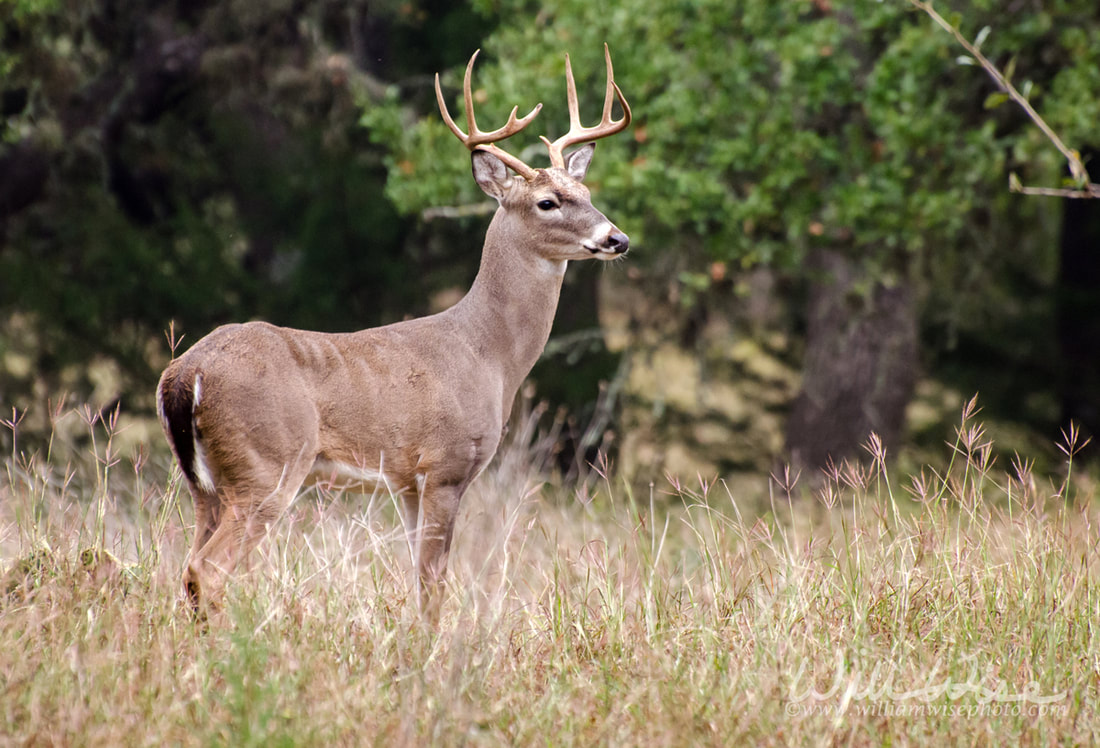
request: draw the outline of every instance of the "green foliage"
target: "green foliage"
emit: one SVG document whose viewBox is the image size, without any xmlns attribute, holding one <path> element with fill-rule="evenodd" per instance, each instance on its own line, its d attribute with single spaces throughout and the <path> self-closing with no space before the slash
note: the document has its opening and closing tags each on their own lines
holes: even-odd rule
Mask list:
<svg viewBox="0 0 1100 748">
<path fill-rule="evenodd" d="M 980 106 L 991 86 L 979 69 L 961 65 L 952 41 L 903 4 L 858 0 L 830 3 L 641 2 L 617 3 L 614 9 L 578 0 L 539 3 L 502 0 L 475 4 L 479 11 L 499 19 L 499 29 L 485 39 L 474 86 L 488 95 L 478 108 L 484 123 L 502 120 L 511 105 L 547 104 L 531 131 L 552 136 L 565 126 L 561 53 L 570 52 L 581 80 L 582 114 L 596 116 L 602 91 L 601 43 L 610 43 L 619 83 L 636 109 L 632 134 L 601 142 L 592 177 L 601 199 L 640 242 L 662 247 L 702 245 L 712 258 L 748 265 L 763 262 L 797 269 L 815 244 L 848 246 L 879 268 L 906 271 L 913 256 L 970 251 L 983 213 L 1008 211 L 1006 159 L 1017 143 L 1033 137 L 1026 124 L 1004 112 L 995 117 Z M 1088 137 L 1095 122 L 1099 81 L 1095 20 L 1084 24 L 1085 3 L 1065 2 L 1043 12 L 1006 14 L 1002 3 L 985 1 L 964 11 L 970 25 L 994 24 L 985 49 L 1018 56 L 1017 71 L 1041 83 L 1054 120 L 1078 137 Z M 459 178 L 465 158 L 432 110 L 409 128 L 409 115 L 375 111 L 366 117 L 393 150 L 387 195 L 405 210 L 418 211 L 430 205 L 478 198 L 472 186 Z M 523 133 L 512 146 L 536 162 L 541 156 L 532 134 Z M 462 69 L 457 66 L 442 77 L 453 104 Z"/>
<path fill-rule="evenodd" d="M 710 288 L 707 263 L 718 260 L 740 268 L 766 263 L 798 281 L 813 280 L 807 260 L 817 248 L 843 252 L 865 264 L 870 283 L 912 284 L 933 356 L 951 350 L 961 341 L 983 341 L 975 358 L 1046 372 L 1040 389 L 1050 383 L 1058 356 L 1054 326 L 1060 204 L 1009 194 L 1008 175 L 1018 173 L 1025 183 L 1058 185 L 1066 162 L 1016 106 L 1001 102 L 996 85 L 946 33 L 904 1 L 848 0 L 765 3 L 718 0 L 626 0 L 610 6 L 579 0 L 477 0 L 474 7 L 499 25 L 483 41 L 474 81 L 480 121 L 485 127 L 501 124 L 514 104 L 524 112 L 540 100 L 546 107 L 528 130 L 504 145 L 537 167 L 546 161 L 535 135 L 557 136 L 566 126 L 563 56 L 570 53 L 578 79 L 582 117 L 588 123 L 598 116 L 603 89 L 602 44 L 609 43 L 619 84 L 635 109 L 630 131 L 600 142 L 589 180 L 599 205 L 633 238 L 632 265 L 648 272 L 673 266 L 681 279 L 700 279 L 702 286 L 678 288 L 685 304 L 722 290 Z M 1026 7 L 1003 0 L 956 2 L 944 13 L 1004 71 L 1070 144 L 1078 149 L 1096 140 L 1100 109 L 1100 27 L 1093 2 L 1067 0 Z M 433 101 L 396 91 L 364 118 L 390 151 L 387 196 L 405 212 L 483 199 L 467 176 L 468 158 L 440 122 Z M 441 74 L 451 112 L 459 112 L 462 58 Z M 989 387 L 984 381 L 969 380 L 966 387 Z"/>
<path fill-rule="evenodd" d="M 984 333 L 1004 318 L 1032 319 L 1057 266 L 1051 231 L 1058 208 L 1006 195 L 1007 174 L 1016 170 L 1028 183 L 1058 183 L 1064 164 L 1041 135 L 997 91 L 979 68 L 962 64 L 954 42 L 901 0 L 766 3 L 722 0 L 624 0 L 610 7 L 580 0 L 342 3 L 325 0 L 198 4 L 56 0 L 0 0 L 0 161 L 26 145 L 44 154 L 48 180 L 34 203 L 0 219 L 0 336 L 11 317 L 33 322 L 33 371 L 45 374 L 103 353 L 124 362 L 146 392 L 151 378 L 149 344 L 173 318 L 193 340 L 218 322 L 255 316 L 321 329 L 348 329 L 424 311 L 431 281 L 464 279 L 476 261 L 479 222 L 418 224 L 411 218 L 428 207 L 485 201 L 469 176 L 469 157 L 438 118 L 429 74 L 439 69 L 453 113 L 467 54 L 484 48 L 474 76 L 482 125 L 503 122 L 512 106 L 547 105 L 532 127 L 505 146 L 536 166 L 547 158 L 535 135 L 554 137 L 565 129 L 564 52 L 572 54 L 586 123 L 598 116 L 603 90 L 602 44 L 610 43 L 618 81 L 635 109 L 630 131 L 600 142 L 589 180 L 599 204 L 634 240 L 633 266 L 645 269 L 646 258 L 676 256 L 685 277 L 704 281 L 682 298 L 708 294 L 704 261 L 773 265 L 799 277 L 811 251 L 824 245 L 863 258 L 877 280 L 920 280 L 932 329 Z M 1092 2 L 1065 0 L 1025 7 L 1005 0 L 969 0 L 951 6 L 965 34 L 1006 70 L 1071 144 L 1095 138 L 1100 109 L 1100 29 Z M 196 67 L 173 67 L 157 53 L 202 44 Z M 0 373 L 8 397 L 34 388 Z M 0 355 L 18 347 L 5 335 Z M 1018 344 L 1006 333 L 1002 350 Z"/>
<path fill-rule="evenodd" d="M 12 43 L 20 37 L 35 31 L 35 25 L 44 17 L 56 10 L 61 0 L 0 0 L 0 82 L 6 82 L 16 70 L 21 58 L 17 43 Z M 18 127 L 23 113 L 26 107 L 24 97 L 20 96 L 15 100 L 7 100 L 0 102 L 0 143 L 13 141 L 19 134 Z M 0 93 L 7 87 L 0 84 Z"/>
<path fill-rule="evenodd" d="M 388 88 L 384 101 L 367 105 L 360 122 L 369 130 L 372 141 L 387 148 L 385 163 L 390 176 L 386 186 L 386 197 L 404 213 L 412 213 L 443 204 L 458 194 L 473 200 L 480 194 L 470 175 L 469 157 L 464 150 L 455 148 L 456 140 L 440 119 L 425 118 L 411 126 L 408 112 L 401 107 L 399 90 L 396 86 Z"/>
<path fill-rule="evenodd" d="M 0 191 L 0 352 L 27 361 L 15 375 L 0 365 L 0 391 L 22 407 L 32 396 L 65 388 L 88 394 L 87 372 L 77 373 L 94 356 L 122 363 L 116 394 L 136 388 L 148 404 L 155 371 L 167 354 L 161 333 L 173 321 L 188 345 L 220 322 L 260 317 L 282 324 L 332 330 L 354 329 L 425 311 L 427 294 L 415 264 L 431 254 L 410 255 L 407 244 L 410 222 L 398 215 L 382 193 L 386 175 L 381 152 L 358 125 L 357 99 L 386 75 L 403 78 L 471 32 L 469 8 L 432 15 L 426 2 L 349 7 L 334 2 L 179 5 L 23 0 L 0 3 L 0 134 L 0 169 L 11 171 Z M 369 71 L 382 57 L 368 57 L 370 50 L 385 52 L 385 69 Z"/>
<path fill-rule="evenodd" d="M 1100 28 L 1096 24 L 1065 27 L 1059 35 L 1060 48 L 1072 63 L 1058 70 L 1049 85 L 1051 95 L 1046 99 L 1045 114 L 1049 122 L 1063 137 L 1071 142 L 1097 143 L 1097 124 L 1100 119 Z M 1096 174 L 1100 169 L 1095 165 L 1085 165 L 1092 168 L 1094 180 L 1098 178 Z"/>
</svg>

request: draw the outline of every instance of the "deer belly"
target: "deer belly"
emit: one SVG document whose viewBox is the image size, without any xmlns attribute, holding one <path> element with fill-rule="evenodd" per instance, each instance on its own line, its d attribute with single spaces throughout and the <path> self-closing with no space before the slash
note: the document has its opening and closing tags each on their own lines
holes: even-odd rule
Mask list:
<svg viewBox="0 0 1100 748">
<path fill-rule="evenodd" d="M 328 489 L 349 490 L 357 492 L 372 492 L 376 490 L 384 490 L 394 493 L 400 493 L 405 487 L 386 476 L 383 464 L 372 467 L 327 459 L 317 458 L 306 480 L 306 485 L 315 485 Z"/>
</svg>

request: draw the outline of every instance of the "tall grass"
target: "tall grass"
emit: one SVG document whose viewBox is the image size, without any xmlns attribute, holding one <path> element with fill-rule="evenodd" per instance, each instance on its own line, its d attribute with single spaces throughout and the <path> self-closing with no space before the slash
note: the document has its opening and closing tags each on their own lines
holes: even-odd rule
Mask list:
<svg viewBox="0 0 1100 748">
<path fill-rule="evenodd" d="M 585 490 L 568 490 L 543 481 L 549 447 L 528 419 L 467 497 L 456 537 L 443 620 L 435 632 L 420 624 L 410 585 L 408 555 L 391 498 L 306 495 L 297 502 L 253 559 L 252 568 L 229 585 L 224 615 L 196 623 L 180 596 L 178 577 L 189 541 L 190 501 L 161 449 L 122 450 L 118 415 L 57 410 L 58 433 L 83 432 L 78 446 L 51 443 L 31 456 L 20 450 L 16 413 L 8 424 L 15 437 L 0 486 L 0 743 L 24 745 L 405 745 L 1076 744 L 1097 743 L 1100 660 L 1096 503 L 1071 475 L 1080 437 L 1067 432 L 1065 474 L 1052 485 L 1033 475 L 1024 457 L 1000 470 L 971 405 L 964 411 L 945 469 L 896 478 L 874 439 L 865 464 L 843 464 L 812 480 L 777 472 L 769 496 L 738 496 L 721 483 L 677 478 L 637 495 L 599 464 Z"/>
</svg>

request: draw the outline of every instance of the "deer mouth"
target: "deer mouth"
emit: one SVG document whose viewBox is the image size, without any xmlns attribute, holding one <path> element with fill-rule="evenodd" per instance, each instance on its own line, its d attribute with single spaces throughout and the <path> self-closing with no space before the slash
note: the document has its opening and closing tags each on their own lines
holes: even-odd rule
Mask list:
<svg viewBox="0 0 1100 748">
<path fill-rule="evenodd" d="M 613 259 L 618 257 L 625 253 L 625 250 L 601 247 L 587 242 L 581 245 L 594 257 L 598 259 Z"/>
</svg>

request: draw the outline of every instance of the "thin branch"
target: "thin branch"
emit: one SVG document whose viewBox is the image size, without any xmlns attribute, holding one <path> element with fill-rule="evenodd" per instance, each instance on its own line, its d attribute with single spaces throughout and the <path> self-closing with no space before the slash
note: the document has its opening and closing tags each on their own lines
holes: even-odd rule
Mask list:
<svg viewBox="0 0 1100 748">
<path fill-rule="evenodd" d="M 1090 183 L 1084 187 L 1077 189 L 1033 187 L 1026 187 L 1021 185 L 1009 186 L 1012 192 L 1026 195 L 1083 199 L 1094 198 L 1100 198 L 1100 184 Z"/>
<path fill-rule="evenodd" d="M 961 32 L 933 9 L 931 0 L 907 0 L 911 5 L 927 14 L 935 23 L 952 35 L 955 39 L 986 71 L 1007 95 L 1021 107 L 1032 121 L 1064 156 L 1068 163 L 1072 177 L 1079 187 L 1075 190 L 1023 187 L 1016 179 L 1010 179 L 1010 191 L 1026 194 L 1080 198 L 1100 198 L 1100 184 L 1092 183 L 1078 152 L 1068 147 L 1036 111 L 1027 100 L 990 60 L 981 53 L 977 46 L 966 39 Z"/>
<path fill-rule="evenodd" d="M 477 203 L 454 206 L 444 206 L 429 208 L 422 211 L 421 216 L 425 222 L 440 218 L 455 219 L 473 216 L 479 216 L 491 214 L 498 207 L 496 202 L 485 201 Z"/>
</svg>

